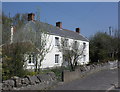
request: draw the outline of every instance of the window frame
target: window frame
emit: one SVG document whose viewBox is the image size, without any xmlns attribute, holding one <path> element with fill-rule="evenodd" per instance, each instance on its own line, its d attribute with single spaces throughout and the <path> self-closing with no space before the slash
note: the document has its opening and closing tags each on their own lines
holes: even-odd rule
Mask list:
<svg viewBox="0 0 120 92">
<path fill-rule="evenodd" d="M 59 62 L 59 54 L 55 54 L 55 63 L 58 64 Z"/>
<path fill-rule="evenodd" d="M 64 46 L 67 47 L 69 46 L 69 39 L 65 39 Z"/>
<path fill-rule="evenodd" d="M 30 53 L 28 56 L 28 61 L 29 59 L 28 63 L 31 64 L 32 62 L 32 55 Z"/>
<path fill-rule="evenodd" d="M 83 43 L 83 47 L 85 50 L 86 46 L 86 43 L 84 41 Z"/>
<path fill-rule="evenodd" d="M 55 37 L 55 46 L 59 46 L 60 45 L 59 42 L 59 37 Z"/>
<path fill-rule="evenodd" d="M 78 45 L 78 41 L 74 41 L 74 49 L 77 49 Z"/>
<path fill-rule="evenodd" d="M 83 55 L 83 61 L 86 61 L 86 55 Z"/>
<path fill-rule="evenodd" d="M 35 63 L 36 59 L 34 54 L 29 54 L 28 57 L 28 63 L 30 64 Z"/>
</svg>

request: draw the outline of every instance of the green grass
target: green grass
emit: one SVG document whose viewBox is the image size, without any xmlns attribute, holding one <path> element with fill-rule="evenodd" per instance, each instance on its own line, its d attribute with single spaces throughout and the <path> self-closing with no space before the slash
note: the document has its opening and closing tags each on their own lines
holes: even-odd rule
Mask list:
<svg viewBox="0 0 120 92">
<path fill-rule="evenodd" d="M 40 72 L 29 71 L 27 70 L 24 71 L 24 75 L 22 76 L 30 75 L 31 76 L 39 74 L 45 74 L 50 72 L 54 72 L 56 76 L 58 81 L 62 81 L 62 72 L 65 70 L 69 70 L 69 67 L 58 67 L 50 69 L 40 70 Z M 5 80 L 9 78 L 7 76 L 3 76 L 4 81 Z M 0 72 L 2 75 L 2 69 L 1 67 Z"/>
</svg>

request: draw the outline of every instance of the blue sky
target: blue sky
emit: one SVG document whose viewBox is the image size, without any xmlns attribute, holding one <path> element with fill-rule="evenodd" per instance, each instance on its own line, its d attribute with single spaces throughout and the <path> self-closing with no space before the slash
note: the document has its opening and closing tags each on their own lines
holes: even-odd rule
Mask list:
<svg viewBox="0 0 120 92">
<path fill-rule="evenodd" d="M 94 34 L 98 31 L 104 31 L 102 32 L 108 31 L 108 27 L 111 26 L 112 26 L 113 29 L 117 29 L 118 25 L 118 3 L 116 2 L 80 2 L 44 2 L 34 2 L 36 3 L 30 2 L 22 2 L 24 3 L 16 2 L 17 3 L 9 2 L 6 2 L 2 3 L 2 8 L 5 14 L 8 15 L 10 11 L 11 16 L 13 16 L 17 13 L 32 13 L 30 12 L 36 13 L 38 7 L 40 10 L 40 17 L 42 22 L 46 22 L 50 24 L 55 25 L 55 24 L 57 21 L 61 21 L 63 25 L 63 28 L 66 29 L 72 30 L 74 31 L 76 27 L 80 27 L 81 31 L 81 35 L 82 34 L 87 37 L 89 37 Z"/>
</svg>

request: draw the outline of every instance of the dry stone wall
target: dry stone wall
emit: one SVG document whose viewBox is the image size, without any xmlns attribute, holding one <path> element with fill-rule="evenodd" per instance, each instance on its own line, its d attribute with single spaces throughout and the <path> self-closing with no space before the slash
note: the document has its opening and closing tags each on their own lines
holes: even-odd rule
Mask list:
<svg viewBox="0 0 120 92">
<path fill-rule="evenodd" d="M 40 90 L 55 84 L 57 82 L 56 77 L 54 73 L 55 72 L 50 72 L 46 74 L 40 74 L 32 76 L 25 76 L 24 78 L 14 77 L 8 80 L 4 81 L 3 80 L 2 86 L 2 90 L 37 90 L 38 87 L 38 90 Z M 35 86 L 39 86 L 36 88 L 35 87 Z"/>
</svg>

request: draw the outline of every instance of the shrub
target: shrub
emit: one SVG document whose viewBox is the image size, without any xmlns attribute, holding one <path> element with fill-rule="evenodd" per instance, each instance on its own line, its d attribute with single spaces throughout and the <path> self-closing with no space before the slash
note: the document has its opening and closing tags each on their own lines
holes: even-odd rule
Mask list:
<svg viewBox="0 0 120 92">
<path fill-rule="evenodd" d="M 37 74 L 37 72 L 31 71 L 27 71 L 26 69 L 26 72 L 24 76 L 27 75 L 28 75 L 32 76 Z"/>
</svg>

